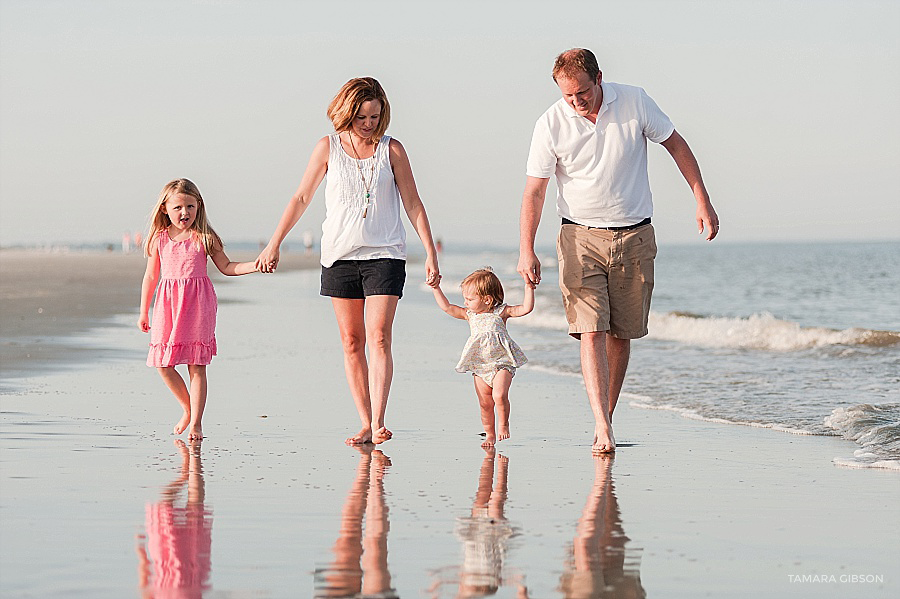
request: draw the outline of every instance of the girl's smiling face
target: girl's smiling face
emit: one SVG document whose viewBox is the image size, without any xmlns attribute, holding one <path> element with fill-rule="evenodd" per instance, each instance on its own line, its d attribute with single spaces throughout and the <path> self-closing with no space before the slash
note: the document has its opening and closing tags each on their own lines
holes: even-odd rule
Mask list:
<svg viewBox="0 0 900 599">
<path fill-rule="evenodd" d="M 199 202 L 196 197 L 183 193 L 177 193 L 168 198 L 163 207 L 165 213 L 169 218 L 171 222 L 178 230 L 185 231 L 191 228 L 195 221 Z"/>
</svg>

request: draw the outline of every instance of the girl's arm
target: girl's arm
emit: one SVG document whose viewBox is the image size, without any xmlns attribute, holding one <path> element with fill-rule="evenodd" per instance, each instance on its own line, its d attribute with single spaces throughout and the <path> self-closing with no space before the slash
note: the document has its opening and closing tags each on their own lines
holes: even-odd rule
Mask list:
<svg viewBox="0 0 900 599">
<path fill-rule="evenodd" d="M 389 146 L 389 155 L 390 161 L 405 210 L 410 221 L 417 233 L 426 251 L 426 283 L 433 287 L 438 284 L 440 277 L 437 255 L 428 218 L 424 206 L 418 193 L 409 160 L 404 148 L 397 139 L 391 139 Z"/>
<path fill-rule="evenodd" d="M 139 328 L 142 332 L 149 332 L 150 328 L 149 315 L 149 310 L 152 298 L 158 283 L 160 267 L 158 249 L 158 238 L 153 238 L 148 245 L 149 254 L 146 268 L 142 283 L 141 294 L 140 315 L 138 324 Z"/>
<path fill-rule="evenodd" d="M 231 261 L 225 253 L 223 248 L 220 247 L 215 249 L 211 258 L 216 267 L 223 275 L 230 276 L 238 276 L 248 274 L 258 270 L 255 262 L 237 262 Z"/>
<path fill-rule="evenodd" d="M 524 316 L 528 314 L 533 310 L 535 301 L 535 284 L 530 281 L 526 283 L 524 293 L 524 300 L 522 305 L 507 306 L 504 312 L 503 317 L 507 318 Z"/>
<path fill-rule="evenodd" d="M 300 184 L 297 190 L 289 201 L 272 237 L 255 262 L 255 269 L 265 273 L 275 272 L 280 256 L 280 245 L 308 207 L 327 170 L 327 166 L 329 151 L 329 139 L 325 136 L 316 144 Z"/>
<path fill-rule="evenodd" d="M 458 319 L 466 319 L 466 312 L 464 308 L 450 303 L 443 292 L 440 287 L 440 277 L 437 277 L 437 283 L 432 288 L 434 297 L 439 307 L 445 312 L 451 316 Z"/>
</svg>

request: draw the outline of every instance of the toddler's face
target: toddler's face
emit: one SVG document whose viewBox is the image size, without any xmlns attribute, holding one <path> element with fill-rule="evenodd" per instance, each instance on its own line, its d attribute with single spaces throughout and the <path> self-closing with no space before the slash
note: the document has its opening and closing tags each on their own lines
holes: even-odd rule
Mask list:
<svg viewBox="0 0 900 599">
<path fill-rule="evenodd" d="M 468 288 L 463 288 L 462 292 L 466 309 L 476 313 L 482 313 L 490 310 L 490 309 L 493 304 L 493 298 L 490 296 L 482 296 L 478 295 L 472 290 Z"/>
</svg>

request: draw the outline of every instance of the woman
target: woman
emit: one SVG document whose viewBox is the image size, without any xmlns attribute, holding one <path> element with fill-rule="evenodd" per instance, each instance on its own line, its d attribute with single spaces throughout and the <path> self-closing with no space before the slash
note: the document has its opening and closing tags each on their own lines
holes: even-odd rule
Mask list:
<svg viewBox="0 0 900 599">
<path fill-rule="evenodd" d="M 335 133 L 322 138 L 316 145 L 299 187 L 289 202 L 271 240 L 255 262 L 261 272 L 274 272 L 278 263 L 280 245 L 308 207 L 320 183 L 325 178 L 326 215 L 321 243 L 321 294 L 331 297 L 343 345 L 345 373 L 362 423 L 361 431 L 345 440 L 347 444 L 382 443 L 393 436 L 384 421 L 393 368 L 391 348 L 393 318 L 404 286 L 406 252 L 405 231 L 401 218 L 401 205 L 425 247 L 426 283 L 433 286 L 440 280 L 437 256 L 427 215 L 417 191 L 409 159 L 400 142 L 385 135 L 390 119 L 390 106 L 382 86 L 372 77 L 352 79 L 344 85 L 329 105 L 327 113 L 335 128 Z M 366 343 L 370 349 L 368 362 L 366 356 Z"/>
</svg>

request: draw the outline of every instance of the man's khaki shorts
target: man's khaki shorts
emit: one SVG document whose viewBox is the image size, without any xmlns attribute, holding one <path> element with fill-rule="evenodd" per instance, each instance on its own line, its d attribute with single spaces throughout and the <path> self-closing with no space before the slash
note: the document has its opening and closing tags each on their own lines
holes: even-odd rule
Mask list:
<svg viewBox="0 0 900 599">
<path fill-rule="evenodd" d="M 657 252 L 654 229 L 651 224 L 624 231 L 613 231 L 574 224 L 562 224 L 557 245 L 560 283 L 570 335 L 580 339 L 580 333 L 606 331 L 616 338 L 633 339 L 648 335 L 647 325 L 654 281 L 654 262 Z"/>
</svg>

